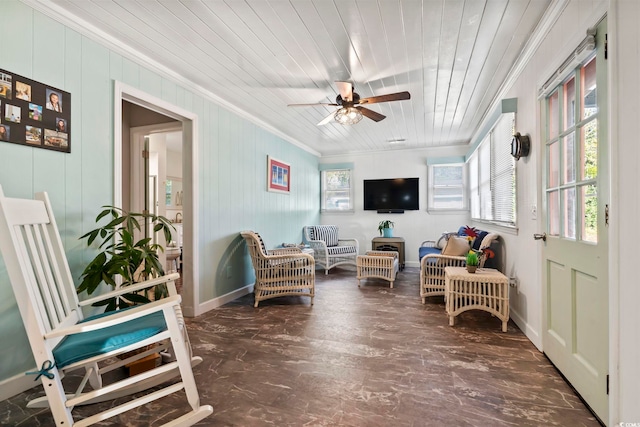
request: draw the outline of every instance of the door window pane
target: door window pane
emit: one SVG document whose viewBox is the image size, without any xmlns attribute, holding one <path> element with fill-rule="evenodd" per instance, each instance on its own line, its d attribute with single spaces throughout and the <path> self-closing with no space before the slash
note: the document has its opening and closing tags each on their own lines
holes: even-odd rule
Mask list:
<svg viewBox="0 0 640 427">
<path fill-rule="evenodd" d="M 556 141 L 549 145 L 548 150 L 549 150 L 548 157 L 549 155 L 548 164 L 549 168 L 548 175 L 548 188 L 558 187 L 559 183 L 559 143 Z"/>
<path fill-rule="evenodd" d="M 581 186 L 582 216 L 582 222 L 581 226 L 582 240 L 597 243 L 597 227 L 598 207 L 597 190 L 595 185 Z"/>
<path fill-rule="evenodd" d="M 570 80 L 565 83 L 563 87 L 564 89 L 564 125 L 563 129 L 565 130 L 570 128 L 575 125 L 576 102 L 575 83 L 575 78 L 571 78 Z"/>
<path fill-rule="evenodd" d="M 576 235 L 575 219 L 575 215 L 576 199 L 575 201 L 576 192 L 575 187 L 573 187 L 562 190 L 563 206 L 564 206 L 563 213 L 563 237 L 575 239 Z"/>
<path fill-rule="evenodd" d="M 559 218 L 560 218 L 559 211 L 559 191 L 552 191 L 548 193 L 548 218 L 549 234 L 553 236 L 558 236 L 559 234 L 560 223 Z"/>
<path fill-rule="evenodd" d="M 559 124 L 558 98 L 559 94 L 556 90 L 549 98 L 548 106 L 549 122 L 549 139 L 552 139 L 558 136 Z"/>
<path fill-rule="evenodd" d="M 592 120 L 583 127 L 581 131 L 581 162 L 582 171 L 581 176 L 583 180 L 589 179 L 593 179 L 597 177 L 597 150 L 598 146 L 597 127 L 597 120 Z"/>
<path fill-rule="evenodd" d="M 596 113 L 597 113 L 597 97 L 596 74 L 596 61 L 594 57 L 590 62 L 585 65 L 581 71 L 582 79 L 582 88 L 581 92 L 583 97 L 582 100 L 582 113 L 581 117 L 584 119 Z"/>
<path fill-rule="evenodd" d="M 575 182 L 576 177 L 575 168 L 575 143 L 574 141 L 575 137 L 573 132 L 563 137 L 563 168 L 564 172 L 563 176 L 564 180 L 564 183 L 570 183 Z"/>
</svg>

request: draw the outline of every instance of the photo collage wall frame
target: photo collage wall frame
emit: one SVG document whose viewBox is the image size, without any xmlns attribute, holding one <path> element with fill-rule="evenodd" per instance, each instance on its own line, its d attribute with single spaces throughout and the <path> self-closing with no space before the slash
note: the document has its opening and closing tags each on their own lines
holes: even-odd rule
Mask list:
<svg viewBox="0 0 640 427">
<path fill-rule="evenodd" d="M 61 90 L 4 70 L 0 69 L 0 141 L 71 153 L 71 94 Z"/>
</svg>

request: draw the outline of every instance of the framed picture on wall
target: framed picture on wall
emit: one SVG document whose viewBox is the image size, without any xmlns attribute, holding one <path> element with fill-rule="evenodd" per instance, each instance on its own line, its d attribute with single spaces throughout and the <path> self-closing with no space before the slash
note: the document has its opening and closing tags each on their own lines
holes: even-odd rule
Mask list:
<svg viewBox="0 0 640 427">
<path fill-rule="evenodd" d="M 267 167 L 267 187 L 268 191 L 284 193 L 290 193 L 291 175 L 290 165 L 286 163 L 268 156 L 267 159 L 268 162 Z"/>
<path fill-rule="evenodd" d="M 7 142 L 69 153 L 71 146 L 71 94 L 62 90 L 4 70 L 0 70 L 0 141 Z"/>
</svg>

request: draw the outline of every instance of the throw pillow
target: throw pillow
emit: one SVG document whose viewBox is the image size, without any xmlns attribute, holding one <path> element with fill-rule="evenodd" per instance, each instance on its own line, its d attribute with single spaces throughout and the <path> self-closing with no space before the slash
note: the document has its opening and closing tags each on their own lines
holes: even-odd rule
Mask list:
<svg viewBox="0 0 640 427">
<path fill-rule="evenodd" d="M 472 245 L 473 249 L 478 250 L 479 250 L 483 241 L 483 240 L 489 233 L 485 231 L 477 231 L 477 236 L 474 240 Z"/>
<path fill-rule="evenodd" d="M 483 239 L 483 240 L 479 248 L 479 249 L 483 249 L 489 247 L 493 241 L 498 239 L 499 235 L 495 233 L 488 233 Z"/>
<path fill-rule="evenodd" d="M 457 256 L 463 256 L 467 254 L 470 248 L 468 241 L 466 238 L 456 236 L 452 236 L 448 239 L 446 247 L 442 250 L 442 255 Z"/>
<path fill-rule="evenodd" d="M 449 237 L 449 233 L 443 233 L 441 237 L 438 240 L 435 246 L 436 247 L 440 249 L 444 249 L 446 247 L 447 241 Z"/>
</svg>

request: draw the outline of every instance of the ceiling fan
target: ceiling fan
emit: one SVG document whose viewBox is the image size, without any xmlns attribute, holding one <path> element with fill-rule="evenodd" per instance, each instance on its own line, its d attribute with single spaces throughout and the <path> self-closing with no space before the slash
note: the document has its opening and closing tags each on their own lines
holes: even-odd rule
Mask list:
<svg viewBox="0 0 640 427">
<path fill-rule="evenodd" d="M 338 81 L 336 83 L 339 93 L 335 103 L 294 104 L 290 104 L 287 106 L 313 106 L 324 105 L 341 107 L 319 122 L 318 126 L 324 125 L 330 122 L 332 119 L 341 124 L 354 124 L 359 122 L 364 116 L 377 122 L 383 120 L 386 116 L 362 106 L 362 105 L 393 101 L 410 99 L 410 93 L 406 91 L 391 94 L 362 98 L 353 90 L 353 85 L 349 82 L 344 82 Z"/>
</svg>

